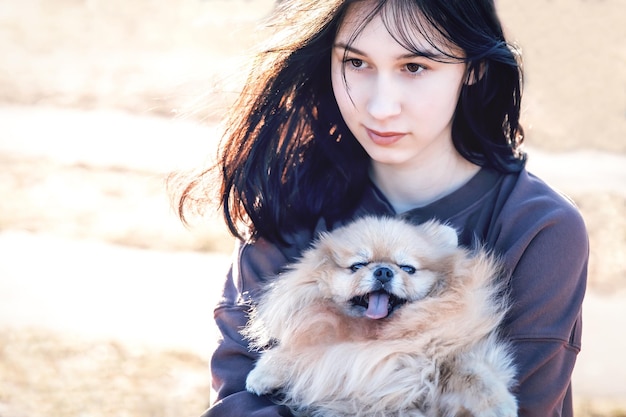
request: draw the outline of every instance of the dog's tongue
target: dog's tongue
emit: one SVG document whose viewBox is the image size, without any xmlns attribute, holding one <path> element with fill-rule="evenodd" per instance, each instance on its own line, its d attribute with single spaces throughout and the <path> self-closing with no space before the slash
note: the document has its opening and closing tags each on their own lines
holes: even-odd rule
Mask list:
<svg viewBox="0 0 626 417">
<path fill-rule="evenodd" d="M 389 294 L 384 292 L 373 292 L 369 294 L 368 308 L 365 314 L 367 318 L 378 319 L 386 317 L 388 314 Z"/>
</svg>

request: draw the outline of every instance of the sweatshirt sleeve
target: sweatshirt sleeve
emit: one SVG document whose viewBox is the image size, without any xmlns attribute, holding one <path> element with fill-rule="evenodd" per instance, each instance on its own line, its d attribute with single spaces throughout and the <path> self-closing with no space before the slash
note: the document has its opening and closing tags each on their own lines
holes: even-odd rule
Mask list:
<svg viewBox="0 0 626 417">
<path fill-rule="evenodd" d="M 586 286 L 587 264 L 589 251 L 587 233 L 582 217 L 572 204 L 565 201 L 544 201 L 530 199 L 515 211 L 520 214 L 503 222 L 502 236 L 507 236 L 506 241 L 501 243 L 506 262 L 512 262 L 511 293 L 512 307 L 505 324 L 505 330 L 512 342 L 518 371 L 516 392 L 520 408 L 519 417 L 571 417 L 573 413 L 571 407 L 571 378 L 577 355 L 581 348 L 582 306 Z"/>
<path fill-rule="evenodd" d="M 214 317 L 219 333 L 220 339 L 211 359 L 211 373 L 213 387 L 217 393 L 217 398 L 209 409 L 204 413 L 203 417 L 239 416 L 264 417 L 292 416 L 287 407 L 275 405 L 268 397 L 260 397 L 246 391 L 245 382 L 247 375 L 253 367 L 258 354 L 249 351 L 247 342 L 238 331 L 247 323 L 248 302 L 266 278 L 275 274 L 286 262 L 285 256 L 274 246 L 262 241 L 252 244 L 241 244 L 236 251 L 236 257 L 226 279 L 222 296 L 214 311 Z"/>
</svg>

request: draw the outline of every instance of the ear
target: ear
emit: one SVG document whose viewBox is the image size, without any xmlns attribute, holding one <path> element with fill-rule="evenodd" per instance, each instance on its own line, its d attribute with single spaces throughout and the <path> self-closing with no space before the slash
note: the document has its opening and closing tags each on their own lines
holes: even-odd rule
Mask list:
<svg viewBox="0 0 626 417">
<path fill-rule="evenodd" d="M 448 225 L 439 222 L 435 220 L 431 220 L 421 225 L 421 226 L 426 232 L 430 236 L 438 243 L 445 247 L 454 248 L 458 247 L 458 235 L 456 229 Z"/>
</svg>

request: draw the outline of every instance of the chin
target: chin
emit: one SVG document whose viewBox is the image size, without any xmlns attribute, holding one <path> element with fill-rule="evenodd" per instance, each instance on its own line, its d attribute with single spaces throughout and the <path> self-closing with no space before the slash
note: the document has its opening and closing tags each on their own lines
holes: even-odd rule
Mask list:
<svg viewBox="0 0 626 417">
<path fill-rule="evenodd" d="M 507 310 L 506 279 L 496 258 L 481 248 L 469 249 L 459 246 L 456 231 L 449 226 L 433 221 L 418 225 L 397 218 L 365 217 L 323 235 L 288 270 L 271 281 L 250 314 L 250 319 L 242 333 L 261 354 L 246 381 L 246 390 L 259 395 L 271 395 L 276 401 L 289 407 L 296 416 L 350 417 L 402 417 L 458 416 L 517 417 L 517 402 L 511 391 L 514 384 L 515 369 L 508 344 L 499 336 L 499 329 Z"/>
<path fill-rule="evenodd" d="M 411 152 L 404 147 L 401 147 L 400 144 L 385 146 L 371 144 L 368 146 L 363 146 L 366 152 L 373 162 L 377 164 L 396 166 L 400 166 L 411 162 L 416 153 Z"/>
</svg>

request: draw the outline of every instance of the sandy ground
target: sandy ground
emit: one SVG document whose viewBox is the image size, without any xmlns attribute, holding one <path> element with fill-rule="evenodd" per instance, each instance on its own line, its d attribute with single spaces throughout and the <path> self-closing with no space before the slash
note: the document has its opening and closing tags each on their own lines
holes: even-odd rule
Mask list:
<svg viewBox="0 0 626 417">
<path fill-rule="evenodd" d="M 0 49 L 8 59 L 0 60 L 0 417 L 173 417 L 198 415 L 208 405 L 210 393 L 207 361 L 216 336 L 211 326 L 211 307 L 219 293 L 219 283 L 227 268 L 232 241 L 215 215 L 190 230 L 183 228 L 171 210 L 163 180 L 171 170 L 186 169 L 205 162 L 215 144 L 215 122 L 235 90 L 233 78 L 255 33 L 254 25 L 272 6 L 271 0 L 133 0 L 25 0 L 18 2 L 0 2 Z M 502 0 L 497 3 L 511 37 L 523 48 L 527 74 L 523 113 L 530 153 L 529 168 L 572 198 L 585 216 L 592 245 L 589 290 L 584 307 L 584 345 L 574 376 L 577 417 L 622 417 L 626 415 L 626 364 L 621 357 L 626 349 L 626 200 L 626 10 L 622 0 Z"/>
</svg>

